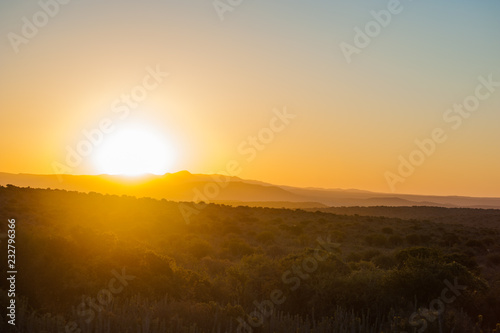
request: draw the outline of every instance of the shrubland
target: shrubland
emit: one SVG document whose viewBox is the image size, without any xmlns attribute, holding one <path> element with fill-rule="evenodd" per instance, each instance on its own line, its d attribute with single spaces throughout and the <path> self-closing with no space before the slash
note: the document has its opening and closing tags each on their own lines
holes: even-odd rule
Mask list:
<svg viewBox="0 0 500 333">
<path fill-rule="evenodd" d="M 0 225 L 0 233 L 7 233 L 7 219 L 16 219 L 16 251 L 18 304 L 15 330 L 6 321 L 5 313 L 1 313 L 1 324 L 6 332 L 133 332 L 414 332 L 425 328 L 425 332 L 491 332 L 500 320 L 500 213 L 489 212 L 489 224 L 479 226 L 464 222 L 463 210 L 449 211 L 445 222 L 380 216 L 340 215 L 327 212 L 263 208 L 237 207 L 209 204 L 185 221 L 177 203 L 154 199 L 7 186 L 0 188 L 0 213 L 5 222 Z M 7 281 L 0 281 L 0 299 L 6 304 Z M 2 260 L 0 267 L 6 272 L 6 260 Z M 473 219 L 475 210 L 470 210 L 465 213 Z"/>
</svg>

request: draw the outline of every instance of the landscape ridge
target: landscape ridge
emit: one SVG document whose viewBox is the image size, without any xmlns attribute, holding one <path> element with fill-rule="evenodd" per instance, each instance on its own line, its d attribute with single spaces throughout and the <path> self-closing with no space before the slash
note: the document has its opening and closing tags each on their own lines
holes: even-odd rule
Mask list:
<svg viewBox="0 0 500 333">
<path fill-rule="evenodd" d="M 248 180 L 238 177 L 215 174 L 193 174 L 186 170 L 157 176 L 150 174 L 134 177 L 128 177 L 120 175 L 54 175 L 0 173 L 0 185 L 4 186 L 10 184 L 23 187 L 47 188 L 85 192 L 93 192 L 117 195 L 128 195 L 176 201 L 202 201 L 235 205 L 249 205 L 265 207 L 294 208 L 317 208 L 358 206 L 363 207 L 386 206 L 396 207 L 417 206 L 456 208 L 500 209 L 500 198 L 488 197 L 450 196 L 407 194 L 384 193 L 355 189 L 326 189 L 277 185 L 255 180 Z"/>
</svg>

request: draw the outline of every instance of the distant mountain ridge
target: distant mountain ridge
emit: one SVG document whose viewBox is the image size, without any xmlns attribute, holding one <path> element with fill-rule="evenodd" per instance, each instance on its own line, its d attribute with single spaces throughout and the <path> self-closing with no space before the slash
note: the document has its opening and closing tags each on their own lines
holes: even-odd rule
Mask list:
<svg viewBox="0 0 500 333">
<path fill-rule="evenodd" d="M 154 175 L 147 175 L 139 177 L 129 177 L 109 175 L 45 175 L 0 173 L 0 186 L 9 184 L 26 187 L 48 188 L 119 195 L 128 195 L 140 197 L 148 197 L 178 201 L 203 201 L 221 203 L 232 205 L 249 205 L 267 207 L 302 208 L 315 208 L 354 206 L 368 207 L 377 206 L 393 206 L 397 207 L 412 206 L 460 207 L 469 208 L 500 209 L 500 198 L 485 198 L 458 196 L 440 196 L 381 193 L 352 189 L 329 189 L 303 188 L 275 185 L 263 182 L 219 175 L 191 174 L 187 170 L 158 176 Z"/>
</svg>

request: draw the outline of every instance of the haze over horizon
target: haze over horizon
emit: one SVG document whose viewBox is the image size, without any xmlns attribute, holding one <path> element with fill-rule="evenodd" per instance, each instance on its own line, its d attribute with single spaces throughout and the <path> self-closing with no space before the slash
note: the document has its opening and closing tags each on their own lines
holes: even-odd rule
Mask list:
<svg viewBox="0 0 500 333">
<path fill-rule="evenodd" d="M 187 170 L 195 174 L 210 174 L 232 169 L 238 177 L 287 186 L 355 189 L 386 193 L 500 197 L 500 88 L 499 2 L 462 0 L 452 4 L 421 0 L 339 2 L 245 1 L 220 15 L 212 1 L 196 4 L 177 1 L 70 1 L 47 10 L 47 22 L 28 31 L 42 8 L 37 1 L 8 1 L 0 2 L 1 68 L 0 130 L 1 172 L 40 174 L 88 174 L 115 173 L 135 175 L 147 172 L 158 174 Z"/>
<path fill-rule="evenodd" d="M 98 193 L 110 195 L 123 195 L 142 198 L 164 199 L 175 202 L 208 202 L 228 205 L 257 207 L 303 209 L 311 208 L 344 207 L 422 207 L 463 208 L 500 209 L 500 197 L 446 196 L 407 194 L 399 194 L 387 192 L 377 192 L 355 189 L 325 188 L 309 187 L 295 187 L 284 184 L 275 184 L 233 176 L 229 176 L 217 174 L 193 174 L 185 170 L 179 172 L 160 175 L 149 174 L 133 176 L 103 174 L 99 175 L 58 175 L 48 174 L 44 175 L 0 173 L 0 186 L 7 187 L 11 185 L 19 187 L 58 190 L 74 191 L 82 193 Z"/>
</svg>

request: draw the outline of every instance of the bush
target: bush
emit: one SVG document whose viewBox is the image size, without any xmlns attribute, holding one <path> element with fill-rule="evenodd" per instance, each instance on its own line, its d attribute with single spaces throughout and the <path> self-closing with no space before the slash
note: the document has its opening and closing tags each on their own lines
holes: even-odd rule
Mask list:
<svg viewBox="0 0 500 333">
<path fill-rule="evenodd" d="M 391 247 L 395 247 L 399 246 L 403 244 L 403 239 L 401 236 L 397 235 L 390 235 L 388 239 L 388 246 Z"/>
<path fill-rule="evenodd" d="M 241 257 L 247 255 L 253 254 L 255 250 L 242 239 L 234 238 L 232 238 L 228 240 L 223 244 L 224 249 L 228 252 L 234 257 Z"/>
<path fill-rule="evenodd" d="M 444 246 L 450 247 L 460 243 L 460 239 L 456 234 L 452 233 L 445 233 L 442 237 L 441 245 Z"/>
<path fill-rule="evenodd" d="M 413 246 L 418 245 L 420 245 L 422 242 L 420 235 L 416 234 L 410 234 L 406 236 L 406 240 L 408 244 Z"/>
<path fill-rule="evenodd" d="M 275 237 L 273 233 L 269 231 L 264 231 L 256 235 L 256 240 L 261 243 L 265 244 L 274 243 Z"/>
<path fill-rule="evenodd" d="M 425 303 L 437 297 L 445 287 L 444 280 L 453 281 L 457 280 L 459 284 L 467 286 L 467 289 L 460 298 L 460 302 L 464 305 L 469 304 L 468 302 L 473 294 L 479 291 L 484 291 L 487 287 L 484 281 L 473 274 L 467 267 L 456 261 L 449 261 L 454 256 L 443 256 L 441 252 L 433 248 L 420 247 L 405 249 L 396 254 L 397 269 L 392 271 L 388 280 L 388 285 L 393 286 L 396 293 L 408 299 L 418 295 L 418 300 Z"/>
<path fill-rule="evenodd" d="M 378 267 L 386 270 L 394 268 L 397 264 L 396 260 L 395 260 L 394 256 L 390 255 L 378 255 L 380 256 L 375 256 L 372 260 L 373 263 Z"/>
<path fill-rule="evenodd" d="M 435 249 L 423 247 L 416 247 L 412 248 L 408 248 L 400 251 L 396 254 L 396 259 L 399 265 L 403 265 L 410 259 L 422 259 L 438 260 L 440 256 L 440 252 Z"/>
<path fill-rule="evenodd" d="M 386 234 L 392 235 L 393 233 L 393 229 L 389 227 L 384 227 L 382 230 L 383 233 Z"/>
<path fill-rule="evenodd" d="M 383 247 L 387 246 L 387 239 L 384 235 L 380 234 L 372 234 L 365 237 L 365 241 L 368 245 L 376 247 Z"/>
<path fill-rule="evenodd" d="M 347 255 L 346 260 L 349 262 L 358 262 L 362 260 L 363 258 L 362 254 L 357 252 L 352 252 Z"/>
<path fill-rule="evenodd" d="M 466 246 L 475 248 L 480 249 L 485 249 L 485 247 L 483 243 L 478 240 L 473 239 L 468 241 L 465 244 Z"/>
<path fill-rule="evenodd" d="M 369 261 L 373 258 L 381 254 L 381 252 L 377 250 L 367 250 L 363 252 L 362 259 L 366 261 Z"/>
<path fill-rule="evenodd" d="M 494 265 L 500 265 L 500 254 L 491 254 L 487 256 L 488 262 Z"/>
<path fill-rule="evenodd" d="M 203 240 L 194 240 L 190 246 L 188 250 L 188 251 L 191 255 L 197 259 L 200 259 L 213 253 L 213 249 L 212 247 L 207 241 Z"/>
<path fill-rule="evenodd" d="M 478 268 L 478 264 L 474 257 L 463 253 L 453 253 L 444 256 L 445 261 L 450 263 L 455 262 L 457 262 L 463 265 L 469 269 L 475 270 Z"/>
<path fill-rule="evenodd" d="M 303 232 L 303 227 L 299 225 L 292 225 L 282 224 L 278 226 L 281 229 L 287 231 L 293 235 L 298 236 L 302 234 Z"/>
</svg>

